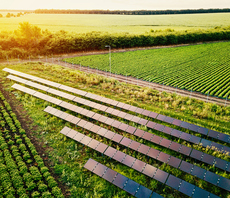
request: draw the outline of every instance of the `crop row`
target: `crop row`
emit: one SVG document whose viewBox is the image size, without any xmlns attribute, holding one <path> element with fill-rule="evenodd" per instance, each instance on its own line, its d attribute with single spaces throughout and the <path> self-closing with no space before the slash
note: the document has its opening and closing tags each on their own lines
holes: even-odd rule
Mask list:
<svg viewBox="0 0 230 198">
<path fill-rule="evenodd" d="M 59 198 L 64 197 L 57 183 L 50 173 L 48 168 L 44 164 L 43 160 L 38 154 L 34 145 L 27 136 L 25 131 L 22 127 L 16 116 L 12 111 L 11 107 L 6 101 L 2 93 L 0 93 L 0 137 L 0 197 L 5 197 L 9 198 L 18 197 L 24 198 L 29 197 L 57 197 Z"/>
<path fill-rule="evenodd" d="M 167 48 L 138 51 L 117 53 L 112 53 L 111 58 L 111 72 L 118 74 L 131 76 L 140 79 L 166 85 L 203 93 L 223 98 L 230 97 L 230 76 L 229 63 L 230 59 L 229 54 L 230 46 L 230 42 L 226 42 L 222 43 L 216 43 L 182 47 L 176 48 Z M 63 60 L 67 62 L 76 64 L 80 64 L 83 66 L 87 66 L 105 71 L 110 71 L 109 60 L 108 54 L 101 55 L 82 56 Z"/>
</svg>

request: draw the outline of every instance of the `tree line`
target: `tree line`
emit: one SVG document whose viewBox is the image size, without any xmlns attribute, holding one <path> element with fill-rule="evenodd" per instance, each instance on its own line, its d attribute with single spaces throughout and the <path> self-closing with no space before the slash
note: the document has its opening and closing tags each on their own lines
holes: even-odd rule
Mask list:
<svg viewBox="0 0 230 198">
<path fill-rule="evenodd" d="M 35 13 L 38 14 L 109 14 L 128 15 L 153 15 L 172 14 L 186 14 L 205 13 L 215 13 L 230 12 L 230 8 L 225 8 L 223 9 L 194 9 L 174 10 L 134 10 L 130 11 L 126 10 L 84 10 L 70 9 L 66 10 L 62 9 L 39 9 L 35 10 Z"/>
<path fill-rule="evenodd" d="M 145 47 L 163 45 L 170 45 L 201 42 L 224 40 L 230 40 L 230 26 L 225 28 L 217 28 L 206 30 L 188 31 L 178 32 L 170 31 L 151 33 L 140 35 L 130 35 L 125 33 L 113 34 L 98 32 L 94 32 L 82 34 L 69 33 L 62 30 L 55 33 L 52 33 L 47 30 L 43 31 L 38 27 L 32 25 L 27 22 L 20 23 L 19 28 L 13 32 L 0 32 L 0 59 L 17 58 L 19 57 L 25 59 L 31 57 L 36 57 L 39 55 L 47 56 L 55 54 L 67 53 L 81 51 L 105 50 L 105 45 L 109 45 L 113 48 Z"/>
</svg>

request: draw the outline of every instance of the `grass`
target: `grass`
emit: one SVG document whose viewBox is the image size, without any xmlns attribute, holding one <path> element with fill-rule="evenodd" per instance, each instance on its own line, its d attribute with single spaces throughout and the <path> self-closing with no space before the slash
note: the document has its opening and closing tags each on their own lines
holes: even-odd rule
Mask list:
<svg viewBox="0 0 230 198">
<path fill-rule="evenodd" d="M 0 31 L 12 31 L 17 29 L 19 23 L 24 22 L 28 22 L 33 25 L 37 26 L 44 30 L 47 29 L 53 32 L 63 30 L 71 32 L 80 33 L 85 33 L 93 31 L 107 32 L 112 34 L 117 33 L 143 34 L 152 30 L 159 30 L 174 29 L 175 31 L 186 30 L 193 30 L 213 28 L 217 26 L 221 26 L 221 27 L 230 25 L 230 13 L 216 13 L 212 14 L 203 14 L 169 15 L 157 15 L 141 16 L 136 15 L 132 16 L 126 15 L 109 15 L 69 14 L 30 14 L 19 17 L 5 18 L 0 18 Z"/>
<path fill-rule="evenodd" d="M 223 98 L 230 97 L 230 81 L 229 58 L 230 42 L 225 42 L 223 43 L 215 43 L 198 45 L 172 48 L 166 48 L 126 52 L 116 53 L 111 53 L 111 72 L 113 73 L 131 76 L 140 79 L 157 83 L 194 91 Z M 102 55 L 80 56 L 81 57 L 67 58 L 63 60 L 70 63 L 79 64 L 93 68 L 97 68 L 104 71 L 110 71 L 109 60 L 109 54 L 104 54 Z"/>
<path fill-rule="evenodd" d="M 166 197 L 186 197 L 179 193 L 153 180 L 148 178 L 137 172 L 123 165 L 104 156 L 99 155 L 98 153 L 58 133 L 64 126 L 68 126 L 111 146 L 116 148 L 143 161 L 158 167 L 162 170 L 173 174 L 202 188 L 225 198 L 230 194 L 226 192 L 220 191 L 220 189 L 171 167 L 156 161 L 119 145 L 117 145 L 106 139 L 82 129 L 74 126 L 44 112 L 44 108 L 51 104 L 14 90 L 10 87 L 13 83 L 5 78 L 8 74 L 2 71 L 0 74 L 1 81 L 6 90 L 14 93 L 16 97 L 23 105 L 32 119 L 34 120 L 34 124 L 38 126 L 38 130 L 34 133 L 38 138 L 43 139 L 46 144 L 50 148 L 48 152 L 50 161 L 53 165 L 54 171 L 69 188 L 72 197 L 131 197 L 126 192 L 121 190 L 102 179 L 90 173 L 83 168 L 84 164 L 90 157 L 147 187 Z M 230 108 L 204 102 L 179 96 L 175 94 L 161 93 L 157 91 L 150 89 L 122 83 L 116 81 L 92 74 L 86 74 L 86 73 L 54 65 L 38 63 L 24 63 L 26 64 L 8 65 L 7 67 L 33 75 L 97 94 L 140 107 L 159 113 L 183 120 L 225 133 L 230 134 Z M 201 163 L 196 164 L 208 170 L 211 170 L 223 176 L 230 178 L 224 171 L 219 170 Z M 151 143 L 143 141 L 142 139 L 126 134 L 122 134 L 137 141 L 142 142 L 154 148 L 161 149 L 161 148 Z M 164 151 L 181 159 L 183 157 L 164 148 Z M 102 126 L 118 133 L 122 133 L 103 124 Z M 230 161 L 228 157 L 222 155 L 217 153 L 220 158 Z M 204 149 L 204 152 L 215 154 L 212 150 Z M 198 150 L 202 150 L 202 148 L 195 146 Z M 6 66 L 0 65 L 1 70 Z M 187 143 L 176 140 L 186 145 Z M 149 131 L 153 134 L 157 131 Z M 55 107 L 64 110 L 54 105 L 51 106 Z M 191 158 L 187 160 L 192 162 Z"/>
</svg>

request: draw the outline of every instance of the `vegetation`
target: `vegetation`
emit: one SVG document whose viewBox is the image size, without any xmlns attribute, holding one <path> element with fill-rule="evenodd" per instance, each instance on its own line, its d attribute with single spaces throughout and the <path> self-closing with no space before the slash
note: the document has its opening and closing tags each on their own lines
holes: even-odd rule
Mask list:
<svg viewBox="0 0 230 198">
<path fill-rule="evenodd" d="M 166 48 L 145 50 L 121 53 L 113 53 L 111 60 L 111 72 L 114 73 L 131 76 L 140 79 L 166 85 L 203 93 L 204 94 L 224 98 L 230 98 L 230 81 L 229 58 L 230 42 L 225 42 L 221 43 L 206 44 L 174 48 Z M 80 64 L 83 66 L 88 66 L 92 68 L 98 68 L 99 70 L 108 71 L 110 70 L 108 54 L 101 55 L 81 56 L 80 57 L 68 58 L 63 60 L 67 62 L 76 64 Z"/>
<path fill-rule="evenodd" d="M 46 148 L 50 160 L 54 166 L 54 171 L 68 187 L 72 197 L 131 197 L 124 191 L 123 191 L 95 175 L 86 171 L 83 167 L 84 163 L 91 157 L 124 175 L 166 197 L 185 197 L 184 195 L 149 178 L 140 173 L 102 155 L 93 150 L 78 143 L 60 134 L 60 130 L 65 126 L 71 127 L 76 130 L 124 152 L 145 162 L 158 167 L 163 170 L 189 182 L 224 198 L 228 197 L 229 193 L 218 188 L 204 181 L 164 164 L 158 162 L 139 153 L 133 151 L 99 136 L 82 129 L 53 116 L 49 115 L 42 110 L 49 105 L 64 111 L 66 110 L 62 108 L 15 90 L 10 87 L 13 83 L 5 78 L 8 74 L 4 72 L 0 72 L 0 77 L 6 91 L 12 92 L 20 102 L 38 127 L 34 134 Z M 40 63 L 29 63 L 13 65 L 7 65 L 7 67 L 73 87 L 87 91 L 140 107 L 169 116 L 225 133 L 230 134 L 230 107 L 225 107 L 214 104 L 207 103 L 187 97 L 182 97 L 175 94 L 163 93 L 148 88 L 144 88 L 119 82 L 113 79 L 109 79 L 93 74 L 89 74 L 79 71 L 59 66 Z M 103 127 L 150 146 L 182 159 L 184 157 L 177 153 L 143 140 L 142 139 L 120 131 L 104 124 L 99 124 Z M 149 130 L 149 132 L 156 134 L 219 157 L 230 162 L 230 158 L 216 151 L 189 144 L 183 141 L 153 130 Z M 230 179 L 229 175 L 215 167 L 196 162 L 190 158 L 186 158 L 187 161 L 225 177 Z M 46 191 L 48 185 L 54 186 L 50 183 L 43 185 L 39 185 L 35 191 L 43 195 L 43 193 L 49 195 Z M 37 169 L 33 168 L 27 178 L 40 178 L 39 174 L 35 177 L 32 175 L 37 173 Z M 45 168 L 40 168 L 40 173 L 48 180 L 49 176 Z M 128 123 L 134 126 L 147 130 L 145 127 L 138 126 L 133 123 Z M 57 190 L 53 188 L 51 193 L 55 194 Z M 0 69 L 4 69 L 5 65 L 1 65 Z M 32 183 L 29 188 L 34 188 Z M 127 123 L 128 122 L 120 119 L 119 120 Z M 92 111 L 98 112 L 96 109 Z M 73 112 L 67 111 L 70 114 Z M 80 118 L 85 118 L 79 115 Z M 179 128 L 174 126 L 178 130 Z"/>
<path fill-rule="evenodd" d="M 27 136 L 25 131 L 22 127 L 16 116 L 13 112 L 9 104 L 6 100 L 2 93 L 0 92 L 0 148 L 0 175 L 1 173 L 0 182 L 0 197 L 29 197 L 40 197 L 39 195 L 44 191 L 38 188 L 41 187 L 39 186 L 48 184 L 48 188 L 46 188 L 45 193 L 50 193 L 50 197 L 55 197 L 59 198 L 64 197 L 61 191 L 57 186 L 57 184 L 52 176 L 48 176 L 51 178 L 47 178 L 41 175 L 49 172 L 49 169 L 45 166 L 42 159 L 38 154 L 35 147 Z M 53 181 L 51 185 L 50 183 L 51 179 Z M 51 194 L 54 190 L 56 193 Z"/>
<path fill-rule="evenodd" d="M 171 14 L 185 14 L 204 13 L 215 13 L 230 12 L 230 9 L 228 8 L 224 9 L 197 9 L 177 10 L 134 10 L 130 11 L 126 10 L 69 10 L 71 9 L 66 10 L 54 9 L 39 9 L 35 10 L 35 13 L 38 14 L 111 14 L 130 15 L 152 15 Z"/>
<path fill-rule="evenodd" d="M 161 45 L 167 45 L 198 42 L 222 40 L 226 40 L 230 38 L 230 28 L 220 28 L 209 30 L 185 32 L 176 32 L 169 30 L 162 32 L 151 33 L 144 35 L 110 34 L 102 34 L 93 32 L 86 34 L 72 34 L 62 31 L 56 33 L 52 33 L 48 31 L 42 31 L 39 27 L 30 25 L 30 23 L 20 23 L 20 27 L 11 34 L 7 32 L 2 32 L 0 35 L 0 59 L 18 58 L 22 58 L 22 59 L 40 55 L 47 55 L 80 51 L 88 51 L 105 49 L 105 45 L 109 45 L 113 48 L 139 47 L 143 47 Z"/>
</svg>

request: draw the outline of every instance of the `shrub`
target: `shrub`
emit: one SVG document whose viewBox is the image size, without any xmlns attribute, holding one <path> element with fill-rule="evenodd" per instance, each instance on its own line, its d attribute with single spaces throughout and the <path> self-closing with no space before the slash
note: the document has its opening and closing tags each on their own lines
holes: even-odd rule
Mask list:
<svg viewBox="0 0 230 198">
<path fill-rule="evenodd" d="M 60 188 L 58 187 L 53 187 L 52 190 L 52 194 L 56 197 L 63 197 L 64 198 L 64 197 Z"/>
<path fill-rule="evenodd" d="M 37 167 L 33 166 L 29 168 L 30 171 L 34 180 L 37 181 L 41 180 L 42 176 L 39 171 Z"/>
<path fill-rule="evenodd" d="M 52 176 L 47 177 L 46 179 L 48 183 L 48 187 L 52 188 L 58 185 L 57 184 L 57 183 Z"/>
<path fill-rule="evenodd" d="M 53 197 L 50 192 L 47 191 L 42 193 L 42 198 L 53 198 Z"/>
<path fill-rule="evenodd" d="M 41 192 L 45 192 L 47 189 L 48 188 L 46 184 L 41 184 L 38 186 L 38 190 Z"/>
<path fill-rule="evenodd" d="M 37 191 L 36 191 L 32 193 L 31 196 L 32 198 L 36 198 L 40 197 L 40 193 Z"/>
</svg>

